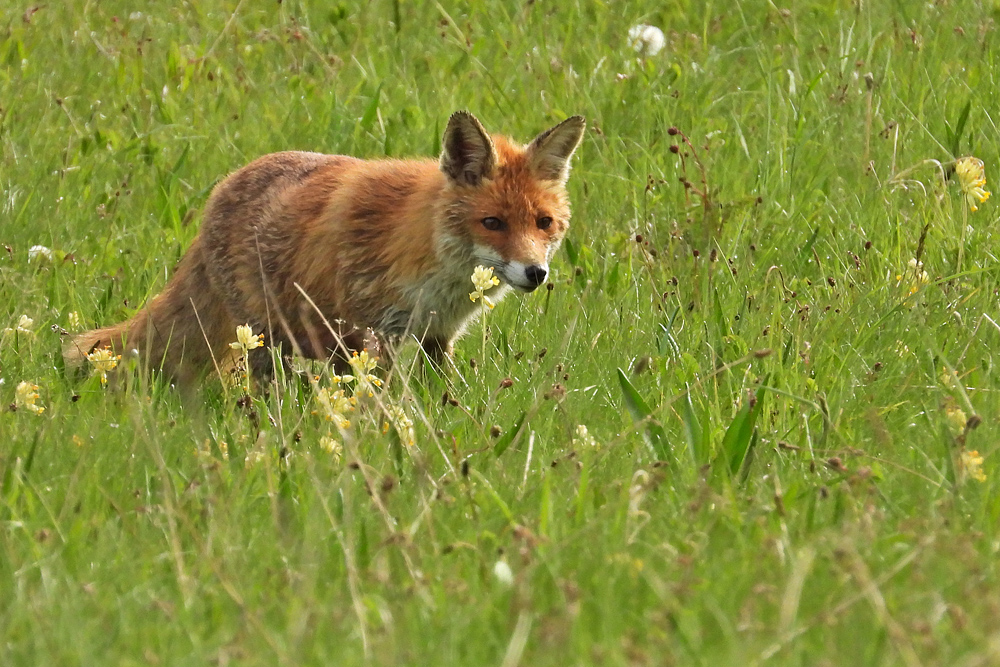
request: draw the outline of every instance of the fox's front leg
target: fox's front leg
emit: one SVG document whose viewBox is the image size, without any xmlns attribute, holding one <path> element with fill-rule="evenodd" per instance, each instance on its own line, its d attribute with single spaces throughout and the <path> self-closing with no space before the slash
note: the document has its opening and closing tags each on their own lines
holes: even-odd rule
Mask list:
<svg viewBox="0 0 1000 667">
<path fill-rule="evenodd" d="M 446 364 L 452 358 L 454 349 L 452 341 L 447 339 L 433 337 L 435 338 L 426 338 L 420 342 L 423 350 L 435 365 L 443 368 Z"/>
</svg>

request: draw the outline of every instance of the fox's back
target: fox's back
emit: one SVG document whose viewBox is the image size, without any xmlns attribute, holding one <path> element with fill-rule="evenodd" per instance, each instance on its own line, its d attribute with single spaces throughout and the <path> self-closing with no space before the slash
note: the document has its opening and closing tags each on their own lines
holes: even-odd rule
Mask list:
<svg viewBox="0 0 1000 667">
<path fill-rule="evenodd" d="M 442 180 L 433 160 L 391 160 L 369 161 L 350 157 L 302 152 L 284 152 L 264 156 L 229 176 L 216 187 L 206 207 L 201 233 L 214 289 L 224 295 L 235 320 L 258 321 L 268 306 L 280 308 L 303 301 L 299 286 L 323 311 L 370 326 L 373 313 L 398 290 L 398 283 L 411 278 L 433 260 L 429 212 L 436 204 L 435 193 Z"/>
</svg>

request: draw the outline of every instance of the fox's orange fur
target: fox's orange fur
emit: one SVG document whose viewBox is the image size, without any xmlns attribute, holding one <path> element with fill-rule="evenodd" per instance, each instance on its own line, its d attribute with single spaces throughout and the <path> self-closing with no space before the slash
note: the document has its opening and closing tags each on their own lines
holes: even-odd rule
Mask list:
<svg viewBox="0 0 1000 667">
<path fill-rule="evenodd" d="M 471 276 L 476 265 L 492 266 L 503 284 L 488 295 L 495 300 L 511 285 L 527 292 L 544 282 L 549 262 L 566 231 L 570 216 L 565 186 L 570 159 L 583 134 L 583 118 L 572 117 L 523 146 L 501 136 L 489 136 L 471 114 L 459 111 L 449 119 L 440 160 L 374 160 L 301 152 L 284 152 L 264 156 L 226 178 L 215 188 L 206 205 L 202 227 L 165 289 L 127 322 L 75 336 L 65 350 L 67 362 L 81 364 L 89 352 L 107 345 L 118 352 L 135 350 L 147 363 L 180 380 L 196 377 L 227 356 L 238 325 L 247 323 L 289 352 L 295 348 L 308 357 L 320 358 L 413 335 L 436 360 L 445 353 L 482 306 L 470 300 Z"/>
</svg>

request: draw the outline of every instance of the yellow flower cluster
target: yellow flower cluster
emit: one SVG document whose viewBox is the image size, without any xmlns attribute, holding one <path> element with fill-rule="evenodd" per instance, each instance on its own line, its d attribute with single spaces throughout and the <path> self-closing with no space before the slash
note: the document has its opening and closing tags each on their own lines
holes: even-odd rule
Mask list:
<svg viewBox="0 0 1000 667">
<path fill-rule="evenodd" d="M 383 425 L 383 433 L 387 433 L 390 427 L 395 429 L 402 443 L 408 447 L 415 446 L 415 434 L 413 422 L 407 415 L 401 406 L 395 405 L 388 405 L 386 408 L 386 414 L 387 420 Z"/>
<path fill-rule="evenodd" d="M 322 450 L 333 457 L 335 463 L 339 463 L 342 457 L 343 449 L 342 444 L 335 439 L 327 435 L 320 438 L 319 445 Z"/>
<path fill-rule="evenodd" d="M 470 300 L 474 302 L 482 297 L 484 303 L 488 308 L 492 309 L 495 305 L 489 297 L 485 296 L 485 292 L 495 286 L 500 284 L 499 279 L 494 276 L 492 267 L 488 268 L 481 266 L 477 266 L 471 278 L 475 289 L 470 295 Z"/>
<path fill-rule="evenodd" d="M 971 479 L 981 482 L 986 482 L 986 476 L 982 469 L 982 465 L 984 461 L 983 457 L 979 455 L 977 450 L 963 451 L 960 456 L 961 468 L 965 476 Z"/>
<path fill-rule="evenodd" d="M 353 397 L 347 397 L 343 389 L 331 391 L 327 388 L 319 388 L 316 393 L 316 400 L 320 407 L 320 413 L 326 420 L 332 422 L 340 429 L 348 429 L 351 424 L 346 415 L 354 410 L 357 400 Z"/>
<path fill-rule="evenodd" d="M 99 375 L 101 384 L 106 386 L 107 382 L 107 373 L 115 369 L 122 355 L 114 355 L 110 347 L 106 346 L 103 348 L 95 350 L 87 355 L 88 361 L 93 365 L 95 373 Z"/>
<path fill-rule="evenodd" d="M 352 356 L 348 361 L 356 376 L 347 375 L 343 376 L 335 376 L 346 382 L 357 381 L 357 387 L 356 392 L 366 393 L 370 397 L 374 397 L 374 391 L 373 387 L 382 387 L 382 381 L 370 373 L 377 368 L 377 359 L 370 357 L 367 350 L 362 350 L 361 353 L 354 352 Z"/>
<path fill-rule="evenodd" d="M 962 409 L 952 406 L 950 406 L 945 409 L 945 415 L 950 428 L 955 434 L 961 434 L 965 429 L 968 420 L 965 413 Z"/>
<path fill-rule="evenodd" d="M 910 258 L 907 269 L 904 273 L 896 275 L 897 285 L 902 286 L 907 290 L 907 296 L 913 296 L 924 286 L 930 283 L 929 274 L 924 270 L 924 265 L 915 258 Z M 916 303 L 910 302 L 911 307 Z"/>
<path fill-rule="evenodd" d="M 354 353 L 348 360 L 353 374 L 331 375 L 332 387 L 320 387 L 321 375 L 309 376 L 318 408 L 314 412 L 335 425 L 341 432 L 341 436 L 348 437 L 347 430 L 353 425 L 350 415 L 358 409 L 358 397 L 365 395 L 372 398 L 376 389 L 383 387 L 383 381 L 373 374 L 379 361 L 366 350 Z M 402 443 L 409 447 L 414 446 L 416 440 L 413 422 L 402 407 L 391 403 L 388 394 L 382 394 L 384 401 L 383 435 L 391 428 L 395 429 Z M 344 444 L 336 438 L 331 429 L 320 438 L 318 444 L 322 451 L 333 456 L 337 463 L 343 458 Z"/>
<path fill-rule="evenodd" d="M 45 410 L 45 408 L 36 404 L 40 397 L 38 393 L 38 385 L 23 381 L 18 384 L 15 390 L 15 407 L 18 409 L 24 409 L 36 415 L 41 415 Z"/>
<path fill-rule="evenodd" d="M 976 213 L 979 203 L 985 202 L 991 195 L 990 191 L 984 189 L 986 182 L 984 164 L 982 160 L 971 156 L 965 156 L 955 161 L 955 171 L 960 188 L 965 195 L 971 211 Z"/>
</svg>

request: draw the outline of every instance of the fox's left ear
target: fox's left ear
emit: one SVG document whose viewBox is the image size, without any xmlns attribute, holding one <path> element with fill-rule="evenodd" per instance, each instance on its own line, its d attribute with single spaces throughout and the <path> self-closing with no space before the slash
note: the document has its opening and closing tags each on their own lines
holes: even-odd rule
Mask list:
<svg viewBox="0 0 1000 667">
<path fill-rule="evenodd" d="M 537 136 L 531 143 L 528 148 L 529 159 L 532 167 L 542 179 L 563 182 L 569 177 L 569 161 L 581 141 L 585 127 L 585 119 L 581 116 L 573 116 Z"/>
</svg>

